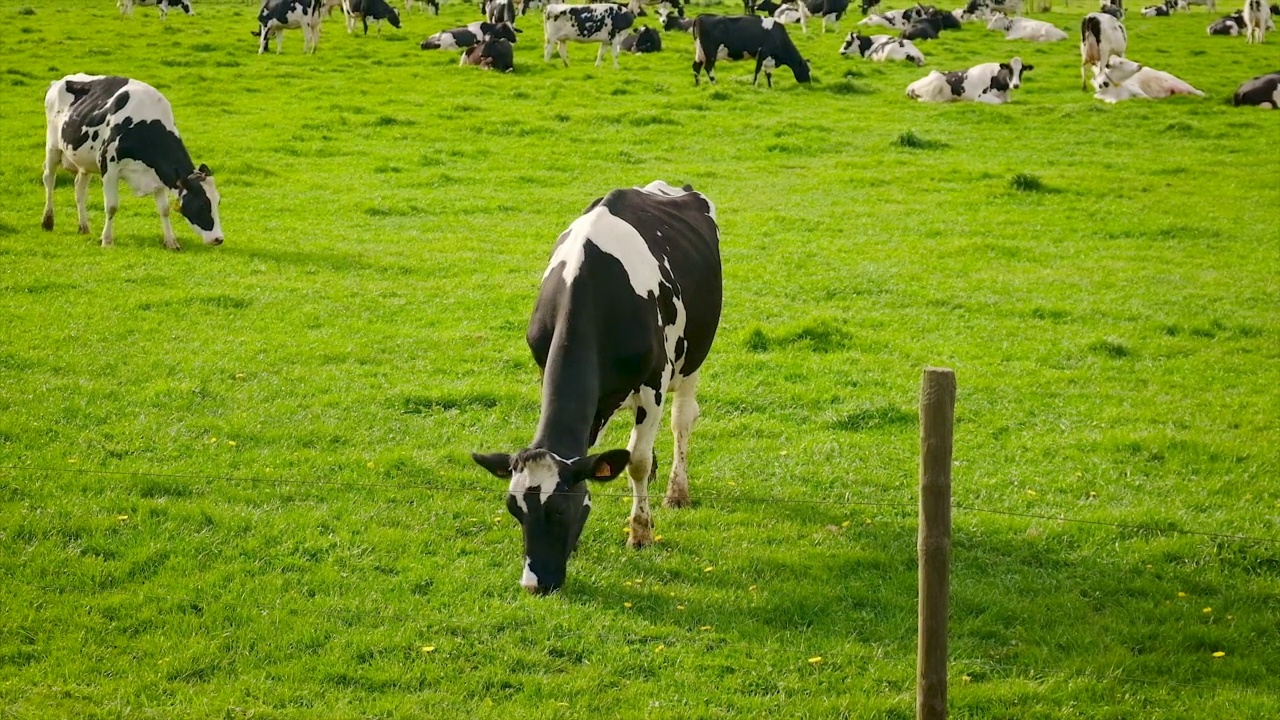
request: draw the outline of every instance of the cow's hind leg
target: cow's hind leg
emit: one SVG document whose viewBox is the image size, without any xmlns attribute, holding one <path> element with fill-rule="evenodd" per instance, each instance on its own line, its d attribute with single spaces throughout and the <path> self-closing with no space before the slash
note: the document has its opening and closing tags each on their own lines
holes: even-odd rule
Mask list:
<svg viewBox="0 0 1280 720">
<path fill-rule="evenodd" d="M 102 178 L 103 186 L 105 221 L 101 237 L 101 244 L 105 247 L 114 244 L 113 226 L 114 219 L 119 203 L 118 187 L 119 177 L 119 171 L 115 168 L 110 168 L 104 173 Z"/>
<path fill-rule="evenodd" d="M 569 67 L 569 63 L 567 55 L 567 41 L 560 41 L 558 44 L 558 52 L 565 67 Z"/>
<path fill-rule="evenodd" d="M 602 64 L 603 58 L 605 51 L 606 43 L 602 42 L 600 44 L 596 62 L 595 61 L 595 66 L 598 67 Z"/>
<path fill-rule="evenodd" d="M 699 415 L 699 406 L 695 397 L 700 374 L 696 373 L 672 385 L 672 430 L 674 438 L 674 454 L 669 482 L 664 502 L 665 507 L 672 508 L 688 507 L 691 503 L 688 488 L 687 459 L 689 441 L 692 429 Z"/>
<path fill-rule="evenodd" d="M 636 424 L 632 431 L 629 444 L 630 460 L 628 471 L 631 481 L 633 496 L 633 504 L 630 519 L 630 532 L 627 545 L 635 549 L 653 543 L 653 524 L 648 495 L 648 487 L 656 472 L 656 457 L 654 446 L 657 430 L 660 424 L 662 407 L 657 393 L 651 388 L 642 386 L 636 396 Z"/>
<path fill-rule="evenodd" d="M 161 221 L 164 242 L 166 247 L 171 250 L 182 250 L 176 239 L 170 219 L 170 207 L 168 201 L 168 189 L 162 187 L 155 192 L 154 196 Z"/>
<path fill-rule="evenodd" d="M 41 225 L 44 230 L 51 232 L 54 228 L 54 210 L 53 206 L 54 192 L 56 185 L 56 172 L 61 159 L 61 153 L 57 146 L 51 142 L 47 147 L 43 178 L 44 185 L 46 192 L 46 202 Z"/>
<path fill-rule="evenodd" d="M 75 194 L 77 207 L 78 231 L 81 234 L 88 234 L 90 231 L 88 220 L 87 207 L 87 200 L 90 177 L 87 172 L 80 172 L 76 175 L 75 182 Z"/>
</svg>

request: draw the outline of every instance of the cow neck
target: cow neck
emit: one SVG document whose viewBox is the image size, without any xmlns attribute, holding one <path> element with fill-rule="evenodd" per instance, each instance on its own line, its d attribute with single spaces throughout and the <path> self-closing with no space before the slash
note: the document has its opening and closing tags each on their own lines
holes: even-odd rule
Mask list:
<svg viewBox="0 0 1280 720">
<path fill-rule="evenodd" d="M 586 456 L 591 440 L 591 433 L 599 403 L 599 362 L 594 333 L 574 332 L 571 342 L 562 328 L 556 331 L 543 375 L 542 402 L 540 417 L 532 447 L 548 450 L 566 459 Z"/>
</svg>

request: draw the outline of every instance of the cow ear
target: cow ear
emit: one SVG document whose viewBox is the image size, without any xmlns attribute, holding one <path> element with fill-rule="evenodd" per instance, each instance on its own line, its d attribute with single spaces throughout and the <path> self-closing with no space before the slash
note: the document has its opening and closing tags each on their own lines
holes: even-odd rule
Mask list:
<svg viewBox="0 0 1280 720">
<path fill-rule="evenodd" d="M 512 26 L 513 31 L 518 34 L 522 34 L 522 30 L 516 27 Z"/>
<path fill-rule="evenodd" d="M 494 453 L 488 454 L 472 453 L 472 459 L 483 468 L 495 476 L 504 479 L 508 479 L 512 476 L 511 461 L 511 456 L 504 453 Z"/>
<path fill-rule="evenodd" d="M 207 165 L 202 163 L 197 170 L 199 173 L 208 177 L 213 177 L 213 172 Z"/>
<path fill-rule="evenodd" d="M 627 466 L 630 459 L 630 451 L 623 449 L 618 449 L 583 458 L 575 462 L 573 468 L 575 480 L 582 480 L 587 479 L 601 482 L 615 479 Z"/>
<path fill-rule="evenodd" d="M 691 184 L 685 183 L 682 188 L 685 192 L 691 192 L 695 191 Z"/>
<path fill-rule="evenodd" d="M 1035 65 L 1029 65 L 1029 64 L 1023 66 L 1022 70 L 1024 73 L 1035 69 Z"/>
</svg>

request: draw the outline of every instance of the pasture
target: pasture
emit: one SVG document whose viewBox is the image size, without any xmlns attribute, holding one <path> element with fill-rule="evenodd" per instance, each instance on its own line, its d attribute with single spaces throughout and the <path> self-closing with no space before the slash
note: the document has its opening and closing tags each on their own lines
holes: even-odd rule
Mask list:
<svg viewBox="0 0 1280 720">
<path fill-rule="evenodd" d="M 256 55 L 256 3 L 197 0 L 195 17 L 140 8 L 123 20 L 110 0 L 0 1 L 0 590 L 0 716 L 16 718 L 913 717 L 917 388 L 924 364 L 955 367 L 959 383 L 954 484 L 956 505 L 1142 526 L 1122 528 L 955 510 L 950 701 L 953 718 L 1262 718 L 1280 715 L 1280 544 L 1180 534 L 1191 531 L 1280 538 L 1280 248 L 1276 113 L 1229 106 L 1241 81 L 1280 68 L 1280 34 L 1263 46 L 1207 35 L 1204 8 L 1166 18 L 1129 17 L 1129 57 L 1176 74 L 1207 96 L 1105 106 L 1079 90 L 1079 2 L 1045 15 L 1074 38 L 1058 44 L 1011 43 L 975 24 L 921 45 L 928 65 L 878 65 L 837 55 L 844 32 L 792 34 L 816 80 L 803 88 L 780 68 L 772 91 L 750 86 L 751 63 L 721 63 L 716 86 L 693 87 L 691 37 L 666 32 L 664 52 L 594 69 L 595 46 L 570 46 L 571 67 L 542 62 L 541 24 L 526 16 L 511 75 L 457 67 L 457 53 L 419 51 L 423 36 L 480 19 L 474 4 L 446 4 L 440 17 L 407 12 L 403 30 L 348 37 L 338 16 L 326 20 L 317 55 L 303 56 L 301 31 L 286 33 L 284 55 Z M 524 328 L 554 239 L 597 196 L 658 178 L 691 184 L 718 204 L 725 278 L 725 314 L 702 380 L 689 464 L 693 509 L 655 511 L 657 545 L 636 553 L 625 548 L 626 480 L 594 489 L 595 507 L 561 593 L 533 598 L 519 589 L 521 537 L 502 505 L 506 487 L 471 462 L 470 451 L 513 451 L 528 443 L 538 416 L 538 372 L 524 343 Z M 114 248 L 101 249 L 102 186 L 90 185 L 90 235 L 76 235 L 71 176 L 60 174 L 54 233 L 42 232 L 43 95 L 52 80 L 77 71 L 139 77 L 167 95 L 195 163 L 209 163 L 220 185 L 225 246 L 205 248 L 175 214 L 181 254 L 164 250 L 153 203 L 123 190 Z M 905 85 L 932 69 L 959 69 L 1016 55 L 1035 66 L 1007 106 L 926 106 L 904 98 Z M 655 496 L 664 490 L 672 439 L 662 430 Z M 616 418 L 599 447 L 624 447 L 630 421 Z"/>
</svg>

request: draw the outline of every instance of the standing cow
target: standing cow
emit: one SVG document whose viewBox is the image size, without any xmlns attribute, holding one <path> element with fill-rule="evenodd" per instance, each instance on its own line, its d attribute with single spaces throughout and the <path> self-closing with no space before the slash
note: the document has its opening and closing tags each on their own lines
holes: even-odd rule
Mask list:
<svg viewBox="0 0 1280 720">
<path fill-rule="evenodd" d="M 167 19 L 168 10 L 180 10 L 189 15 L 193 15 L 194 11 L 190 0 L 118 0 L 118 7 L 124 15 L 132 15 L 133 6 L 154 6 L 158 8 L 161 21 Z"/>
<path fill-rule="evenodd" d="M 260 55 L 267 50 L 272 37 L 278 36 L 277 53 L 282 52 L 284 29 L 302 29 L 304 36 L 304 53 L 314 53 L 318 46 L 322 17 L 321 0 L 265 0 L 259 12 L 259 23 Z"/>
<path fill-rule="evenodd" d="M 1265 0 L 1246 0 L 1243 10 L 1243 19 L 1245 24 L 1247 44 L 1260 43 L 1264 43 L 1267 30 L 1274 29 L 1269 6 Z"/>
<path fill-rule="evenodd" d="M 1090 13 L 1083 18 L 1081 24 L 1082 90 L 1088 90 L 1090 82 L 1089 72 L 1092 67 L 1095 75 L 1099 74 L 1105 66 L 1110 57 L 1124 57 L 1127 49 L 1127 34 L 1123 23 L 1111 15 L 1103 13 Z"/>
<path fill-rule="evenodd" d="M 169 190 L 177 193 L 180 211 L 208 246 L 221 244 L 224 240 L 219 218 L 219 194 L 208 166 L 195 166 L 177 132 L 170 103 L 154 88 L 142 82 L 123 77 L 73 74 L 52 84 L 45 98 L 47 128 L 44 182 L 47 198 L 41 227 L 50 231 L 54 228 L 53 199 L 58 166 L 76 172 L 75 187 L 80 234 L 89 233 L 86 203 L 90 173 L 102 176 L 106 220 L 101 237 L 103 247 L 114 243 L 113 222 L 119 205 L 118 184 L 122 178 L 139 196 L 152 194 L 161 218 L 165 246 L 179 250 L 170 220 Z"/>
<path fill-rule="evenodd" d="M 800 54 L 783 25 L 772 18 L 761 18 L 754 16 L 726 16 L 702 15 L 695 19 L 693 30 L 695 49 L 695 59 L 692 66 L 696 86 L 699 82 L 701 70 L 705 67 L 710 82 L 715 83 L 714 69 L 717 60 L 754 58 L 756 63 L 753 85 L 757 82 L 761 69 L 765 71 L 768 87 L 772 87 L 771 77 L 773 69 L 778 65 L 790 67 L 798 83 L 807 83 L 811 81 L 809 64 Z"/>
<path fill-rule="evenodd" d="M 510 481 L 507 508 L 523 528 L 525 559 L 520 585 L 534 594 L 554 591 L 563 585 L 568 563 L 590 511 L 588 481 L 609 481 L 628 469 L 633 495 L 628 546 L 640 548 L 654 541 L 648 486 L 658 471 L 654 443 L 665 401 L 671 400 L 674 455 L 665 503 L 669 508 L 689 505 L 687 458 L 690 433 L 699 412 L 696 395 L 700 369 L 711 348 L 720 317 L 722 292 L 719 234 L 714 205 L 702 194 L 656 181 L 643 188 L 616 190 L 596 201 L 559 238 L 545 274 L 525 338 L 542 373 L 542 402 L 539 422 L 530 446 L 516 453 L 473 454 L 473 459 L 493 475 Z M 588 455 L 611 416 L 623 406 L 635 410 L 629 448 Z"/>
<path fill-rule="evenodd" d="M 363 34 L 367 37 L 368 21 L 372 18 L 376 23 L 377 34 L 380 35 L 381 21 L 385 19 L 397 30 L 401 27 L 399 13 L 384 0 L 342 0 L 342 5 L 349 34 L 353 33 L 356 20 L 361 20 L 363 27 Z"/>
<path fill-rule="evenodd" d="M 609 3 L 586 5 L 548 4 L 544 9 L 545 61 L 550 61 L 553 48 L 557 48 L 564 65 L 568 67 L 567 42 L 600 42 L 596 65 L 601 66 L 606 46 L 611 47 L 614 67 L 619 68 L 618 60 L 622 39 L 628 35 L 635 21 L 635 15 L 624 7 Z"/>
</svg>

